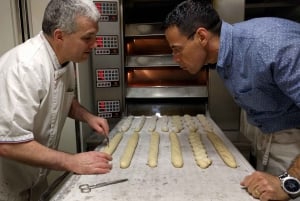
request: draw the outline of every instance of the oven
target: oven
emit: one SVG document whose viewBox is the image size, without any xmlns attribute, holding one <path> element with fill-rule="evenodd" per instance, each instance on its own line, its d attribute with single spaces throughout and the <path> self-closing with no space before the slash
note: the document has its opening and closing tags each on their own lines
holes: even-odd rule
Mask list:
<svg viewBox="0 0 300 201">
<path fill-rule="evenodd" d="M 125 115 L 181 115 L 188 114 L 195 115 L 199 113 L 205 113 L 208 97 L 207 83 L 208 79 L 208 72 L 205 70 L 196 75 L 191 75 L 187 72 L 183 70 L 173 61 L 172 52 L 164 36 L 164 30 L 161 29 L 161 23 L 169 11 L 181 1 L 167 0 L 150 0 L 146 1 L 136 0 L 123 1 L 124 48 L 124 83 Z"/>
<path fill-rule="evenodd" d="M 208 96 L 207 84 L 208 76 L 208 71 L 204 70 L 195 75 L 192 75 L 182 69 L 173 61 L 172 52 L 166 40 L 160 23 L 154 22 L 149 23 L 139 22 L 125 22 L 124 51 L 124 66 L 125 80 L 124 87 L 126 108 L 125 110 L 127 115 L 180 115 L 189 114 L 193 115 L 205 113 Z"/>
</svg>

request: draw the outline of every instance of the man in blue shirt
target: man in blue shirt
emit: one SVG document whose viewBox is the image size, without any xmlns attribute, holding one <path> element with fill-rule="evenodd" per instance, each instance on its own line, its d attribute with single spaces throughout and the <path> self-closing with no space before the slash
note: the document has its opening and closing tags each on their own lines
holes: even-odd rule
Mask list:
<svg viewBox="0 0 300 201">
<path fill-rule="evenodd" d="M 246 111 L 248 120 L 253 125 L 259 128 L 262 133 L 255 137 L 257 150 L 257 170 L 265 171 L 274 175 L 278 175 L 289 168 L 289 164 L 300 152 L 300 115 L 300 24 L 292 21 L 276 18 L 259 18 L 231 25 L 221 20 L 218 14 L 214 9 L 210 0 L 186 0 L 169 13 L 164 23 L 166 38 L 173 52 L 174 60 L 179 64 L 181 68 L 195 74 L 202 68 L 209 64 L 216 64 L 216 70 L 237 104 Z M 259 195 L 254 193 L 254 189 L 248 188 L 253 196 L 265 200 L 262 196 L 266 196 L 267 189 L 259 189 Z M 282 195 L 287 196 L 282 189 Z M 273 195 L 272 200 L 278 198 Z"/>
</svg>

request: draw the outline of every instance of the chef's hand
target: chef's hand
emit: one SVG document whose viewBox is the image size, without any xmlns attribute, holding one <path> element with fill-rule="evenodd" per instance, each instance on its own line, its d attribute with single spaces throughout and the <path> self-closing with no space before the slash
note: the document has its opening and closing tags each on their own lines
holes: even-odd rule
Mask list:
<svg viewBox="0 0 300 201">
<path fill-rule="evenodd" d="M 91 151 L 89 152 L 85 152 L 76 154 L 69 157 L 66 161 L 66 166 L 69 171 L 79 174 L 102 174 L 109 173 L 112 168 L 112 166 L 109 162 L 113 159 L 112 158 L 109 154 L 104 153 L 104 152 Z"/>
<path fill-rule="evenodd" d="M 103 135 L 108 136 L 109 132 L 109 126 L 107 120 L 101 117 L 100 117 L 93 115 L 87 122 L 90 127 L 95 131 L 98 133 L 103 134 Z"/>
<path fill-rule="evenodd" d="M 99 133 L 104 135 L 107 136 L 109 132 L 109 126 L 106 119 L 100 117 L 95 115 L 90 112 L 80 104 L 76 98 L 74 98 L 68 115 L 72 118 L 80 121 L 85 122 L 94 130 Z"/>
<path fill-rule="evenodd" d="M 258 171 L 256 171 L 250 175 L 246 176 L 240 184 L 246 188 L 249 193 L 250 194 L 255 198 L 259 199 L 262 201 L 276 200 L 280 200 L 284 201 L 289 200 L 289 196 L 285 193 L 281 187 L 280 179 L 276 176 L 270 175 L 270 174 Z"/>
</svg>

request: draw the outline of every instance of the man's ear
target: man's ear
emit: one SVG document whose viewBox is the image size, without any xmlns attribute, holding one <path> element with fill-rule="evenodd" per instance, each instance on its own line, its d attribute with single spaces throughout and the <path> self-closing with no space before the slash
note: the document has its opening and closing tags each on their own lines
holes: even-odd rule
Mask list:
<svg viewBox="0 0 300 201">
<path fill-rule="evenodd" d="M 55 29 L 53 33 L 53 38 L 54 40 L 63 41 L 64 32 L 60 29 Z"/>
<path fill-rule="evenodd" d="M 208 32 L 209 34 L 208 30 L 202 27 L 199 27 L 196 32 L 196 38 L 203 46 L 207 44 L 208 40 Z"/>
</svg>

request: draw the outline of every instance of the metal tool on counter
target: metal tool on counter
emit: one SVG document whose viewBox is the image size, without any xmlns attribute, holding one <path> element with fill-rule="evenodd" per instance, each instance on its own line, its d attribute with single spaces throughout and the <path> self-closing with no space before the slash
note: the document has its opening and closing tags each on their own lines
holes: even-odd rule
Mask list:
<svg viewBox="0 0 300 201">
<path fill-rule="evenodd" d="M 116 180 L 112 181 L 99 183 L 94 185 L 85 184 L 79 185 L 79 189 L 80 189 L 82 193 L 87 193 L 91 192 L 92 189 L 101 187 L 105 186 L 119 183 L 124 182 L 129 180 L 127 179 L 119 179 L 121 180 Z"/>
</svg>

